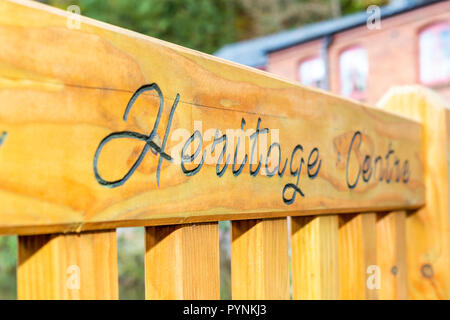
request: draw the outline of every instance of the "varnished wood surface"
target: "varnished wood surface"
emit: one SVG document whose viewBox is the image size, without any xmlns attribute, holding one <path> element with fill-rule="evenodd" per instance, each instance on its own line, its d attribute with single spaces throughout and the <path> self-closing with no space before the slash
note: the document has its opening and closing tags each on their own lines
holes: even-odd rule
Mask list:
<svg viewBox="0 0 450 320">
<path fill-rule="evenodd" d="M 69 13 L 25 0 L 0 0 L 0 133 L 6 132 L 0 148 L 0 233 L 23 234 L 78 231 L 133 226 L 143 226 L 234 219 L 250 219 L 298 215 L 420 208 L 424 203 L 421 127 L 415 122 L 314 89 L 310 89 L 259 71 L 89 19 L 81 18 L 80 29 L 68 29 Z M 261 167 L 255 177 L 250 175 L 249 159 L 239 175 L 233 175 L 231 162 L 221 178 L 216 171 L 216 161 L 206 161 L 196 175 L 186 175 L 175 159 L 180 157 L 182 146 L 197 129 L 204 140 L 197 159 L 210 157 L 214 134 L 218 128 L 223 135 L 227 129 L 240 130 L 244 119 L 243 129 L 255 130 L 260 119 L 260 129 L 269 128 L 268 142 L 258 141 L 252 170 L 258 166 L 256 159 L 260 153 Z M 175 160 L 170 162 L 148 149 L 142 135 L 149 137 L 157 117 L 160 98 L 155 88 L 137 96 L 124 120 L 125 108 L 136 91 L 143 86 L 155 83 L 160 87 L 163 103 L 159 125 L 151 139 L 160 148 L 170 119 L 172 120 L 164 151 Z M 269 162 L 265 160 L 270 142 L 279 142 L 281 150 L 281 166 L 287 164 L 283 175 L 267 176 L 267 172 L 277 169 L 277 147 L 273 148 Z M 99 153 L 99 146 L 105 137 L 123 131 L 141 134 L 140 139 L 117 138 L 106 143 Z M 123 184 L 105 186 L 101 182 L 120 181 L 141 155 L 143 160 Z M 244 150 L 238 153 L 236 168 L 242 163 L 245 151 L 250 159 L 251 145 L 247 136 Z M 385 159 L 391 149 L 390 165 L 378 163 L 377 173 L 373 173 L 376 156 Z M 225 143 L 217 143 L 214 155 L 217 159 Z M 186 164 L 187 170 L 195 169 L 199 164 Z M 226 153 L 233 160 L 234 151 L 230 148 Z M 303 195 L 292 188 L 296 183 Z M 188 146 L 189 154 L 195 150 L 193 145 Z M 171 118 L 170 111 L 175 104 L 176 108 Z M 161 165 L 157 179 L 160 158 Z"/>
<path fill-rule="evenodd" d="M 425 165 L 426 207 L 414 212 L 408 212 L 406 226 L 406 232 L 408 275 L 408 291 L 410 299 L 450 299 L 450 226 L 449 196 L 450 126 L 450 115 L 448 102 L 438 95 L 430 90 L 419 86 L 406 86 L 391 89 L 379 103 L 380 108 L 414 120 L 423 124 L 423 142 L 424 148 L 423 161 Z"/>
<path fill-rule="evenodd" d="M 325 299 L 330 300 L 339 299 L 339 265 L 338 228 L 338 215 L 330 215 L 328 216 L 304 217 L 292 217 L 292 224 L 291 249 L 293 299 Z"/>
<path fill-rule="evenodd" d="M 369 267 L 378 267 L 377 263 L 376 238 L 377 240 L 376 225 L 376 213 L 364 213 L 366 214 L 346 215 L 339 216 L 339 262 L 340 284 L 340 299 L 347 299 L 355 300 L 378 299 L 378 287 L 372 283 L 368 284 L 368 279 L 373 273 Z M 395 242 L 390 245 L 394 246 Z"/>
<path fill-rule="evenodd" d="M 95 232 L 85 232 L 78 234 L 63 234 L 24 236 L 18 236 L 18 259 L 17 286 L 18 298 L 24 300 L 64 300 L 68 299 L 75 300 L 79 299 L 88 300 L 118 299 L 118 276 L 116 230 L 107 230 Z"/>
<path fill-rule="evenodd" d="M 284 300 L 289 299 L 290 295 L 289 290 L 289 266 L 288 245 L 287 222 L 286 218 L 273 219 L 236 221 L 232 222 L 231 264 L 232 298 L 236 300 L 256 299 L 271 300 Z"/>
<path fill-rule="evenodd" d="M 379 299 L 388 300 L 403 300 L 408 299 L 407 252 L 408 248 L 406 241 L 406 212 L 402 211 L 382 214 L 378 214 L 377 219 L 377 264 L 380 269 L 380 288 L 378 292 Z"/>
<path fill-rule="evenodd" d="M 189 225 L 150 227 L 146 228 L 145 280 L 146 299 L 153 300 L 173 300 L 220 299 L 219 243 L 218 222 Z"/>
</svg>

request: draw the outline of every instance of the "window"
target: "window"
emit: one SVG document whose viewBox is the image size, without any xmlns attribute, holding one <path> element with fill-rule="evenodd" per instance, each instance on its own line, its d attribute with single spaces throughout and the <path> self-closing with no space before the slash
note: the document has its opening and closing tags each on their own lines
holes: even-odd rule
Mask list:
<svg viewBox="0 0 450 320">
<path fill-rule="evenodd" d="M 360 47 L 355 47 L 341 52 L 340 59 L 340 74 L 341 94 L 345 96 L 360 100 L 364 99 L 366 96 L 367 85 L 368 69 L 368 60 L 366 50 Z"/>
<path fill-rule="evenodd" d="M 425 84 L 437 84 L 450 81 L 450 23 L 439 23 L 424 29 L 419 36 L 419 52 L 420 74 L 420 81 Z"/>
<path fill-rule="evenodd" d="M 324 83 L 325 77 L 325 67 L 322 59 L 315 57 L 317 58 L 312 58 L 304 61 L 300 64 L 299 69 L 299 74 L 300 82 L 306 85 L 322 88 Z"/>
</svg>

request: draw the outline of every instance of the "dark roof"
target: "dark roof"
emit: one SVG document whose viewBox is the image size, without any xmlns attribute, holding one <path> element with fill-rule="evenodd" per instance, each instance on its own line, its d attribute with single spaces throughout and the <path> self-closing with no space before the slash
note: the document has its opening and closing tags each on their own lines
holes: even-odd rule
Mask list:
<svg viewBox="0 0 450 320">
<path fill-rule="evenodd" d="M 284 31 L 274 34 L 234 43 L 226 45 L 217 51 L 214 55 L 232 61 L 249 66 L 256 67 L 265 66 L 267 62 L 267 53 L 279 50 L 299 44 L 327 36 L 365 24 L 370 14 L 363 11 L 357 13 L 308 25 L 294 29 Z M 435 0 L 405 0 L 401 1 L 396 1 L 380 8 L 381 18 L 386 18 L 431 4 L 440 2 Z"/>
</svg>

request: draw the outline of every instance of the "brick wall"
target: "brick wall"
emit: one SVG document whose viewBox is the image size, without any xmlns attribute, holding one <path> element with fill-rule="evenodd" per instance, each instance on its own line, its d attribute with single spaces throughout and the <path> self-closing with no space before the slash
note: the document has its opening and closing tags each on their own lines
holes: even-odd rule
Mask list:
<svg viewBox="0 0 450 320">
<path fill-rule="evenodd" d="M 330 90 L 340 95 L 339 57 L 342 51 L 354 46 L 361 46 L 367 50 L 369 69 L 366 102 L 374 105 L 384 93 L 392 86 L 420 83 L 419 74 L 419 56 L 418 37 L 421 30 L 431 24 L 450 20 L 450 1 L 443 1 L 438 3 L 381 20 L 381 29 L 370 30 L 365 26 L 358 27 L 334 35 L 329 51 Z M 269 54 L 267 71 L 284 76 L 293 80 L 299 80 L 298 69 L 301 62 L 315 56 L 319 56 L 323 40 L 317 40 L 294 46 Z M 450 83 L 430 87 L 439 92 L 450 102 Z"/>
</svg>

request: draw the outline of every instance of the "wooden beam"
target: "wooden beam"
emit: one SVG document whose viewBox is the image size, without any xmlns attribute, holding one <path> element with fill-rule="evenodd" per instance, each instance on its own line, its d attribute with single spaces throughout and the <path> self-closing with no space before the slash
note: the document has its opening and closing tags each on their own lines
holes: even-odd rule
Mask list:
<svg viewBox="0 0 450 320">
<path fill-rule="evenodd" d="M 340 295 L 341 299 L 378 299 L 378 288 L 377 283 L 378 279 L 374 279 L 373 283 L 367 283 L 371 274 L 371 266 L 377 266 L 376 253 L 376 213 L 365 213 L 367 214 L 347 215 L 341 215 L 339 218 L 339 259 L 340 281 Z M 372 274 L 376 277 L 380 275 Z"/>
<path fill-rule="evenodd" d="M 218 223 L 201 223 L 203 224 L 152 227 L 146 228 L 145 278 L 146 288 L 146 299 L 152 300 L 157 299 L 168 299 L 172 300 L 179 299 L 220 299 L 219 243 Z"/>
<path fill-rule="evenodd" d="M 377 264 L 380 269 L 380 283 L 379 298 L 385 300 L 390 300 L 397 299 L 401 300 L 408 299 L 407 261 L 406 225 L 406 212 L 401 211 L 382 214 L 378 214 L 377 219 Z"/>
<path fill-rule="evenodd" d="M 424 204 L 423 167 L 419 156 L 422 151 L 422 131 L 418 123 L 330 94 L 302 86 L 263 72 L 93 20 L 81 16 L 79 28 L 67 27 L 72 14 L 36 2 L 21 0 L 1 0 L 0 5 L 0 97 L 0 131 L 2 143 L 0 147 L 0 233 L 31 234 L 212 221 L 266 218 L 299 215 L 330 214 L 418 208 Z"/>
<path fill-rule="evenodd" d="M 232 283 L 232 298 L 236 300 L 245 299 L 265 299 L 270 300 L 289 299 L 289 268 L 288 245 L 287 222 L 286 218 L 278 219 L 232 221 L 231 269 Z"/>
<path fill-rule="evenodd" d="M 292 218 L 292 232 L 291 243 L 292 265 L 292 275 L 293 299 L 339 299 L 339 278 L 338 233 L 338 216 L 334 215 L 328 216 L 302 217 Z"/>
<path fill-rule="evenodd" d="M 430 90 L 419 86 L 405 86 L 391 89 L 379 102 L 380 108 L 411 119 L 417 121 L 423 125 L 423 150 L 416 155 L 424 165 L 426 193 L 426 206 L 419 210 L 408 214 L 406 224 L 408 276 L 408 290 L 410 299 L 450 299 L 450 274 L 449 270 L 450 252 L 450 243 L 449 232 L 450 228 L 449 197 L 450 193 L 449 182 L 450 170 L 449 166 L 450 144 L 450 114 L 448 102 L 438 95 Z"/>
<path fill-rule="evenodd" d="M 62 234 L 27 236 L 18 236 L 18 261 L 17 284 L 18 298 L 23 300 L 74 299 L 90 300 L 95 299 L 118 299 L 117 243 L 115 230 L 94 232 L 86 232 L 78 234 Z"/>
</svg>

